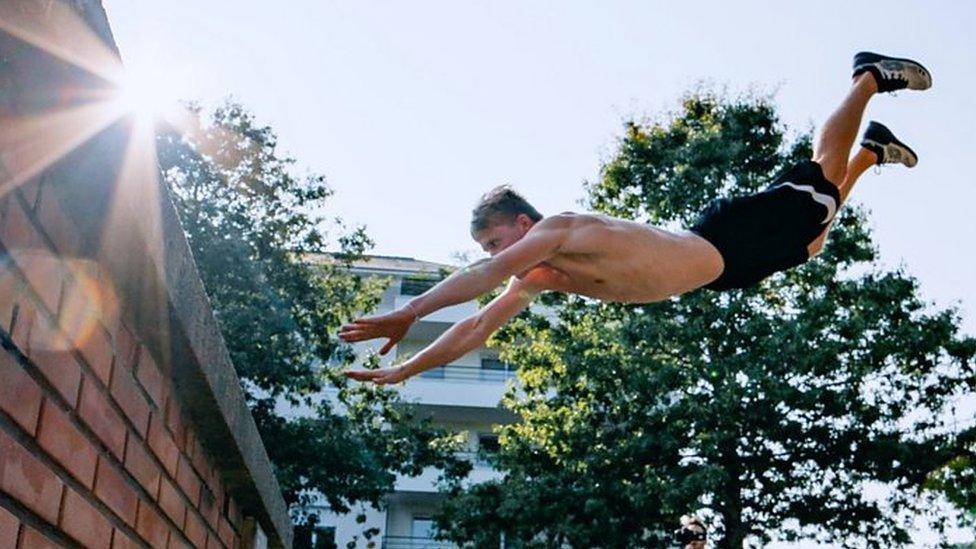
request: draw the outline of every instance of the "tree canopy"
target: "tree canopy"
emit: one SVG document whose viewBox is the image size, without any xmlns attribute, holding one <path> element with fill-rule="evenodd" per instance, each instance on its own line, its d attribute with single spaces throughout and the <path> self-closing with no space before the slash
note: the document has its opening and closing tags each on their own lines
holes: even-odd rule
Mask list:
<svg viewBox="0 0 976 549">
<path fill-rule="evenodd" d="M 771 277 L 754 288 L 719 293 L 701 290 L 655 304 L 617 304 L 558 294 L 545 296 L 551 315 L 525 312 L 493 337 L 504 359 L 519 365 L 518 379 L 504 401 L 523 421 L 499 428 L 501 448 L 494 459 L 504 478 L 471 486 L 455 481 L 437 521 L 444 538 L 485 547 L 502 538 L 513 547 L 658 547 L 666 545 L 682 514 L 697 512 L 704 517 L 719 548 L 781 540 L 812 539 L 851 547 L 908 544 L 915 517 L 930 510 L 940 496 L 926 487 L 964 486 L 955 492 L 958 502 L 967 493 L 961 429 L 948 418 L 958 398 L 974 390 L 976 341 L 960 335 L 957 311 L 935 307 L 921 298 L 917 281 L 905 269 L 882 269 L 870 235 L 867 209 L 850 203 L 839 214 L 824 252 L 800 267 Z M 794 163 L 811 157 L 810 132 L 788 135 L 770 98 L 697 92 L 685 96 L 677 110 L 656 121 L 628 123 L 598 180 L 586 185 L 588 206 L 599 213 L 660 224 L 676 230 L 689 226 L 710 199 L 756 191 Z M 928 515 L 935 530 L 942 531 L 946 517 Z"/>
<path fill-rule="evenodd" d="M 384 281 L 363 279 L 350 273 L 349 266 L 372 245 L 363 228 L 347 230 L 338 219 L 328 224 L 322 216 L 332 192 L 321 174 L 295 175 L 295 160 L 281 153 L 273 129 L 259 124 L 243 106 L 229 101 L 209 113 L 191 105 L 195 128 L 187 133 L 161 132 L 157 140 L 160 167 L 173 197 L 218 323 L 286 499 L 300 523 L 306 518 L 300 509 L 321 494 L 335 513 L 347 512 L 356 504 L 380 505 L 381 496 L 392 490 L 396 473 L 416 474 L 429 465 L 463 474 L 468 464 L 454 458 L 453 437 L 412 416 L 389 389 L 350 383 L 338 372 L 357 357 L 335 337 L 341 324 L 376 305 Z M 313 262 L 308 259 L 332 246 L 334 262 Z"/>
</svg>

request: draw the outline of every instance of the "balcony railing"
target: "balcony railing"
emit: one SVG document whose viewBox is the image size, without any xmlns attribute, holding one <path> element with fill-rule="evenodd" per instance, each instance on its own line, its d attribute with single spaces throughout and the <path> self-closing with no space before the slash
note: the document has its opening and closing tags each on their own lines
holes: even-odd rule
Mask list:
<svg viewBox="0 0 976 549">
<path fill-rule="evenodd" d="M 434 368 L 421 373 L 419 377 L 427 379 L 439 379 L 451 381 L 477 381 L 502 382 L 515 377 L 515 372 L 510 370 L 487 369 L 474 366 L 449 365 Z"/>
<path fill-rule="evenodd" d="M 454 549 L 458 546 L 454 544 L 426 538 L 393 536 L 384 536 L 382 544 L 383 549 Z"/>
<path fill-rule="evenodd" d="M 480 467 L 491 467 L 493 466 L 485 454 L 480 452 L 467 451 L 465 452 L 459 452 L 455 455 L 460 458 L 467 460 Z"/>
</svg>

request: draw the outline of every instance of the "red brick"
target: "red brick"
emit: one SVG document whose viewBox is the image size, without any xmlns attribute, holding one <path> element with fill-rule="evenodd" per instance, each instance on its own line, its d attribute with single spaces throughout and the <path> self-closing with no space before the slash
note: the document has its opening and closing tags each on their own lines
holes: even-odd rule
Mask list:
<svg viewBox="0 0 976 549">
<path fill-rule="evenodd" d="M 99 548 L 110 549 L 113 529 L 107 520 L 87 501 L 75 491 L 68 489 L 65 496 L 64 509 L 61 518 L 61 528 L 64 532 L 84 546 L 90 548 Z"/>
<path fill-rule="evenodd" d="M 0 404 L 0 408 L 14 419 L 22 428 L 33 436 L 38 422 L 41 402 L 41 390 L 34 381 L 6 350 L 0 349 Z"/>
<path fill-rule="evenodd" d="M 169 540 L 168 549 L 193 549 L 193 546 L 186 541 L 178 532 L 172 530 Z"/>
<path fill-rule="evenodd" d="M 209 525 L 216 530 L 220 515 L 220 506 L 217 499 L 211 491 L 207 490 L 203 490 L 199 507 L 200 512 Z"/>
<path fill-rule="evenodd" d="M 207 529 L 202 517 L 196 512 L 191 509 L 187 514 L 184 533 L 192 545 L 200 548 L 205 547 L 207 536 Z"/>
<path fill-rule="evenodd" d="M 114 466 L 109 464 L 105 456 L 99 456 L 95 488 L 95 493 L 113 512 L 130 526 L 135 524 L 137 504 L 139 500 L 134 489 L 129 485 L 121 474 Z"/>
<path fill-rule="evenodd" d="M 142 549 L 142 545 L 138 543 L 121 531 L 115 528 L 113 535 L 112 549 Z"/>
<path fill-rule="evenodd" d="M 165 410 L 165 405 L 166 389 L 163 376 L 154 359 L 146 347 L 140 345 L 140 349 L 137 368 L 137 378 L 143 387 L 160 410 Z"/>
<path fill-rule="evenodd" d="M 86 260 L 73 260 L 68 264 L 73 275 L 66 284 L 59 313 L 59 324 L 72 340 L 80 343 L 88 337 L 100 321 L 99 312 L 102 292 L 97 282 L 93 281 L 92 277 L 86 273 L 91 262 Z"/>
<path fill-rule="evenodd" d="M 50 523 L 56 524 L 61 500 L 62 484 L 56 475 L 0 429 L 0 489 L 32 510 Z"/>
<path fill-rule="evenodd" d="M 237 535 L 230 523 L 225 518 L 221 517 L 218 527 L 218 532 L 220 539 L 224 546 L 231 548 L 236 547 Z"/>
<path fill-rule="evenodd" d="M 150 414 L 150 408 L 148 402 L 142 393 L 130 371 L 123 367 L 117 366 L 113 372 L 111 389 L 111 393 L 126 415 L 136 428 L 141 437 L 145 438 L 147 433 Z"/>
<path fill-rule="evenodd" d="M 49 313 L 57 314 L 63 289 L 66 272 L 62 260 L 46 249 L 38 247 L 39 248 L 25 248 L 9 250 L 17 266 L 30 286 L 41 300 Z"/>
<path fill-rule="evenodd" d="M 213 533 L 208 533 L 208 536 L 206 549 L 222 549 L 223 547 L 221 543 L 217 537 Z"/>
<path fill-rule="evenodd" d="M 151 546 L 155 548 L 161 548 L 166 546 L 169 529 L 162 516 L 145 501 L 140 500 L 138 508 L 138 521 L 136 529 L 140 536 Z"/>
<path fill-rule="evenodd" d="M 166 415 L 166 424 L 172 434 L 178 448 L 182 451 L 186 452 L 186 433 L 181 408 L 175 397 L 171 395 L 167 400 Z"/>
<path fill-rule="evenodd" d="M 148 493 L 154 496 L 158 490 L 161 474 L 160 468 L 152 458 L 137 437 L 129 436 L 127 443 L 125 466 L 130 473 Z"/>
<path fill-rule="evenodd" d="M 0 549 L 14 549 L 17 543 L 20 523 L 18 518 L 2 507 L 0 507 Z"/>
<path fill-rule="evenodd" d="M 176 479 L 180 487 L 193 507 L 197 507 L 199 503 L 201 488 L 201 482 L 198 476 L 194 471 L 190 462 L 185 456 L 181 454 Z"/>
<path fill-rule="evenodd" d="M 148 441 L 150 447 L 170 475 L 175 477 L 179 456 L 179 451 L 170 435 L 163 425 L 162 421 L 158 414 L 153 413 L 150 420 L 150 424 Z"/>
<path fill-rule="evenodd" d="M 53 243 L 55 247 L 62 255 L 71 256 L 77 255 L 81 241 L 78 229 L 64 212 L 58 199 L 51 191 L 51 185 L 47 184 L 40 193 L 38 203 L 35 210 L 35 214 L 40 222 L 45 232 Z"/>
<path fill-rule="evenodd" d="M 136 366 L 136 361 L 138 357 L 138 341 L 136 337 L 128 327 L 123 323 L 119 323 L 117 329 L 114 341 L 116 353 L 116 366 L 120 365 L 129 371 L 130 373 L 135 374 Z"/>
<path fill-rule="evenodd" d="M 79 411 L 83 419 L 121 463 L 123 459 L 127 430 L 120 415 L 112 407 L 108 399 L 92 378 L 88 377 L 83 384 L 81 392 Z"/>
<path fill-rule="evenodd" d="M 48 400 L 45 402 L 39 432 L 37 439 L 42 448 L 64 467 L 85 486 L 90 489 L 94 486 L 94 481 L 97 458 L 97 452 L 94 446 L 79 430 L 70 420 L 69 416 Z"/>
<path fill-rule="evenodd" d="M 32 299 L 28 298 L 21 293 L 15 306 L 10 333 L 11 338 L 16 346 L 22 353 L 26 354 L 29 349 L 29 337 L 37 316 L 37 306 Z"/>
<path fill-rule="evenodd" d="M 13 311 L 23 289 L 22 284 L 18 276 L 7 265 L 9 260 L 4 252 L 0 256 L 0 329 L 10 334 L 13 316 Z"/>
<path fill-rule="evenodd" d="M 190 458 L 194 468 L 200 476 L 204 485 L 208 487 L 212 487 L 213 483 L 211 467 L 205 451 L 198 438 L 194 437 L 192 444 L 188 444 L 188 449 L 190 453 Z"/>
<path fill-rule="evenodd" d="M 30 332 L 30 342 L 28 352 L 30 359 L 73 409 L 77 406 L 79 389 L 82 375 L 81 367 L 75 356 L 69 349 L 70 345 L 60 332 L 45 318 L 38 316 Z"/>
<path fill-rule="evenodd" d="M 61 549 L 61 545 L 51 540 L 36 530 L 24 524 L 20 545 L 20 549 Z"/>
<path fill-rule="evenodd" d="M 35 226 L 26 213 L 18 199 L 8 200 L 6 213 L 3 224 L 0 228 L 0 241 L 8 251 L 39 249 L 45 249 L 45 242 Z"/>
<path fill-rule="evenodd" d="M 110 384 L 110 375 L 112 367 L 113 351 L 108 335 L 100 322 L 94 322 L 88 331 L 79 338 L 75 338 L 75 343 L 83 358 L 106 386 Z"/>
<path fill-rule="evenodd" d="M 160 507 L 169 518 L 182 530 L 186 512 L 186 506 L 182 499 L 176 486 L 164 477 L 160 485 L 158 502 Z"/>
<path fill-rule="evenodd" d="M 233 497 L 228 497 L 227 510 L 226 516 L 234 528 L 236 530 L 240 531 L 243 521 L 243 519 L 236 501 Z"/>
</svg>

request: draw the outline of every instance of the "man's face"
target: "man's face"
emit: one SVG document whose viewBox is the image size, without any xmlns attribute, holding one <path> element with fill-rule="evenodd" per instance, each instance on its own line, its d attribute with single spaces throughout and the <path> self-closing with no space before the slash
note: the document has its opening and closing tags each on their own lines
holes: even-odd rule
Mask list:
<svg viewBox="0 0 976 549">
<path fill-rule="evenodd" d="M 507 248 L 522 238 L 534 224 L 528 216 L 520 213 L 517 217 L 507 222 L 503 221 L 491 224 L 485 229 L 475 232 L 473 236 L 483 250 L 493 257 L 498 253 Z"/>
</svg>

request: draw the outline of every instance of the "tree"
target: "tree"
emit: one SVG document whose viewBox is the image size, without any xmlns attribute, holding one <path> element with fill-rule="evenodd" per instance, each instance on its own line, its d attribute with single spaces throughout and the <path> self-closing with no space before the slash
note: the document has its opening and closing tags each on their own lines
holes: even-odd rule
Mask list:
<svg viewBox="0 0 976 549">
<path fill-rule="evenodd" d="M 392 391 L 361 384 L 350 385 L 339 371 L 356 357 L 334 336 L 342 323 L 376 305 L 383 282 L 363 280 L 349 273 L 349 265 L 372 244 L 361 227 L 347 232 L 336 219 L 334 239 L 340 250 L 331 262 L 309 262 L 311 255 L 324 253 L 331 240 L 318 213 L 332 193 L 322 175 L 294 176 L 294 159 L 280 155 L 272 128 L 261 126 L 241 105 L 228 102 L 208 114 L 191 105 L 194 130 L 181 134 L 163 132 L 157 137 L 160 167 L 175 202 L 204 285 L 285 498 L 299 524 L 307 518 L 300 509 L 317 493 L 325 497 L 333 511 L 344 514 L 357 502 L 379 505 L 381 496 L 392 490 L 396 473 L 416 474 L 429 465 L 463 474 L 467 465 L 453 457 L 452 437 L 413 416 Z M 321 395 L 327 386 L 337 390 L 336 404 Z"/>
<path fill-rule="evenodd" d="M 681 514 L 694 511 L 706 516 L 720 548 L 804 538 L 852 546 L 906 544 L 911 522 L 936 496 L 923 488 L 930 474 L 957 455 L 959 440 L 945 413 L 962 393 L 972 390 L 976 341 L 959 335 L 957 312 L 932 308 L 918 296 L 918 283 L 903 270 L 885 271 L 878 267 L 863 208 L 847 204 L 837 220 L 824 253 L 800 267 L 772 277 L 752 289 L 720 293 L 703 290 L 658 303 L 637 305 L 604 303 L 576 296 L 549 296 L 552 317 L 525 313 L 494 336 L 503 358 L 519 365 L 518 381 L 505 400 L 523 421 L 500 428 L 501 449 L 495 459 L 503 479 L 471 486 L 454 482 L 437 521 L 444 537 L 481 546 L 504 540 L 511 546 L 664 547 Z M 602 213 L 674 227 L 688 226 L 711 198 L 758 190 L 791 164 L 811 156 L 809 133 L 787 140 L 770 98 L 729 98 L 703 92 L 687 95 L 677 112 L 657 123 L 630 123 L 597 182 L 587 185 L 589 207 Z M 933 517 L 940 532 L 944 521 Z"/>
</svg>

